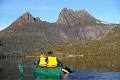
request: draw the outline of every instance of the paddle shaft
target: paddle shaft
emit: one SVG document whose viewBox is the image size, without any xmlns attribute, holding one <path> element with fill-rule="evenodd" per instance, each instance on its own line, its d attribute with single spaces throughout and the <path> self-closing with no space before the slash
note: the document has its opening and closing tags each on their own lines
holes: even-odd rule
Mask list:
<svg viewBox="0 0 120 80">
<path fill-rule="evenodd" d="M 57 65 L 68 71 L 70 73 L 72 73 L 72 70 L 68 67 L 67 67 L 61 63 L 62 62 L 57 59 L 58 63 Z"/>
</svg>

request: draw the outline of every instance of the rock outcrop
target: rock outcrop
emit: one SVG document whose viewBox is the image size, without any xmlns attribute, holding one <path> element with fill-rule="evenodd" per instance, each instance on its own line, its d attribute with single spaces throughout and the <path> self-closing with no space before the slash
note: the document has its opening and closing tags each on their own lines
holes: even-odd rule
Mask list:
<svg viewBox="0 0 120 80">
<path fill-rule="evenodd" d="M 32 16 L 29 12 L 27 12 L 21 16 L 14 21 L 8 28 L 4 29 L 4 31 L 8 32 L 12 32 L 22 30 L 22 27 L 24 27 L 24 25 L 29 24 L 40 24 L 42 22 L 37 16 L 36 18 Z"/>
<path fill-rule="evenodd" d="M 69 25 L 70 26 L 74 26 L 76 24 L 85 25 L 89 25 L 98 24 L 98 22 L 101 23 L 101 22 L 102 21 L 98 20 L 92 16 L 85 10 L 78 10 L 74 11 L 71 9 L 64 8 L 61 12 L 58 19 L 56 23 L 58 24 Z"/>
</svg>

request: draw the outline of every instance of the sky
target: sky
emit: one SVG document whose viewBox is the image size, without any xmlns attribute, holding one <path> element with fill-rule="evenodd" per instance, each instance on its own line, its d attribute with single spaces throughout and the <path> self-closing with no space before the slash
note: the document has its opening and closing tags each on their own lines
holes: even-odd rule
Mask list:
<svg viewBox="0 0 120 80">
<path fill-rule="evenodd" d="M 113 23 L 120 23 L 120 0 L 0 0 L 0 30 L 1 30 L 7 27 L 20 16 L 26 12 L 30 12 L 34 17 L 39 17 L 41 20 L 51 22 L 55 22 L 58 18 L 60 11 L 64 8 L 66 8 L 76 10 L 83 10 L 83 9 L 88 11 L 92 16 L 96 17 L 96 18 L 106 22 Z"/>
</svg>

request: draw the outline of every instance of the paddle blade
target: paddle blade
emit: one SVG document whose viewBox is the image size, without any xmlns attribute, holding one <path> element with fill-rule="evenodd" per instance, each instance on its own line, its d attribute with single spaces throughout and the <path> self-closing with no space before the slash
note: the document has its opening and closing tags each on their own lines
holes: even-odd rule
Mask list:
<svg viewBox="0 0 120 80">
<path fill-rule="evenodd" d="M 72 70 L 70 68 L 66 67 L 65 66 L 65 70 L 66 70 L 70 73 L 72 73 Z"/>
</svg>

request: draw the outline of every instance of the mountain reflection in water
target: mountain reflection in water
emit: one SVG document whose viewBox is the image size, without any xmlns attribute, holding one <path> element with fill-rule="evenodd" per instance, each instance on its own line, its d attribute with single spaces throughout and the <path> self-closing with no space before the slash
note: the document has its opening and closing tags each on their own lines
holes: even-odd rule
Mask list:
<svg viewBox="0 0 120 80">
<path fill-rule="evenodd" d="M 62 80 L 120 80 L 120 72 L 101 72 L 87 71 L 81 71 L 73 70 L 73 73 L 70 74 L 69 77 L 68 77 Z M 7 60 L 8 59 L 1 61 L 1 65 L 3 69 L 4 70 L 0 71 L 0 80 L 19 80 L 19 73 L 17 64 L 22 62 L 23 63 L 29 66 L 31 66 L 33 62 L 31 61 L 21 61 L 17 59 L 19 58 L 14 58 L 13 60 L 13 58 L 10 60 L 11 59 Z M 26 79 L 28 80 L 32 80 L 31 77 L 30 79 Z M 29 71 L 32 69 L 27 70 Z M 27 63 L 30 62 L 32 63 Z"/>
</svg>

